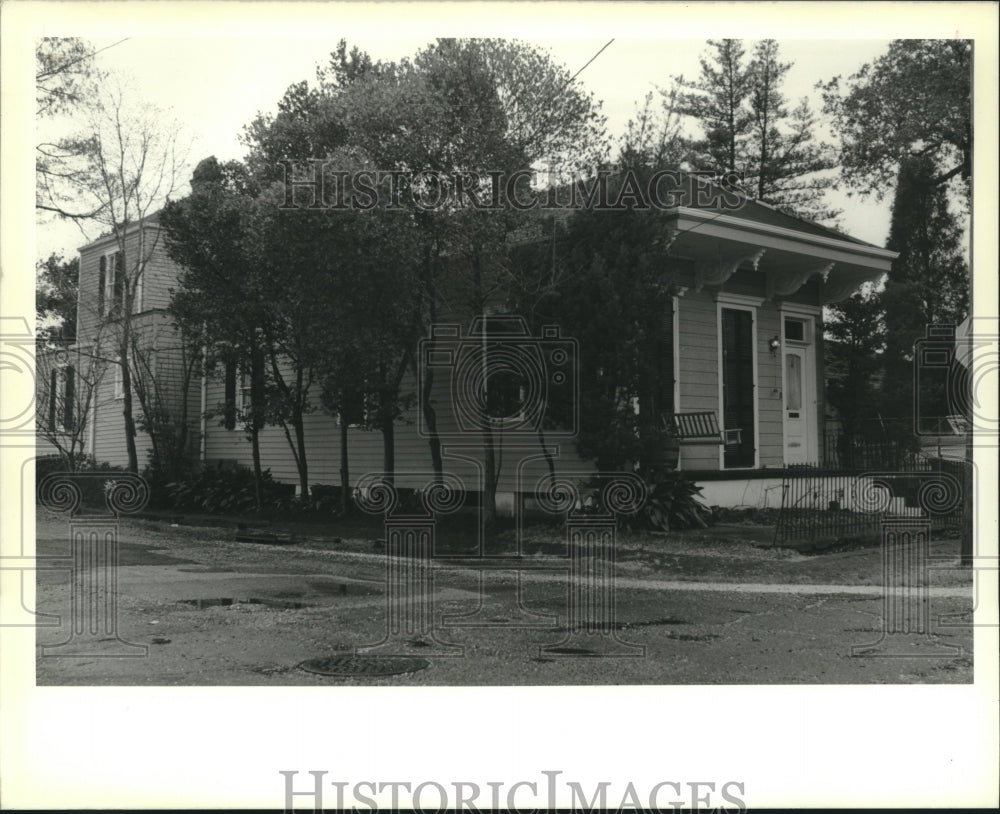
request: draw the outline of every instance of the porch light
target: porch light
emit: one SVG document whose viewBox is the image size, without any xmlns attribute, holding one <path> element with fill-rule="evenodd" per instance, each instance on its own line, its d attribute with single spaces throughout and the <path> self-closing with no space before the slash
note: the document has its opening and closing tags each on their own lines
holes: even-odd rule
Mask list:
<svg viewBox="0 0 1000 814">
<path fill-rule="evenodd" d="M 769 342 L 769 348 L 772 355 L 777 355 L 781 345 L 780 339 L 776 334 Z"/>
</svg>

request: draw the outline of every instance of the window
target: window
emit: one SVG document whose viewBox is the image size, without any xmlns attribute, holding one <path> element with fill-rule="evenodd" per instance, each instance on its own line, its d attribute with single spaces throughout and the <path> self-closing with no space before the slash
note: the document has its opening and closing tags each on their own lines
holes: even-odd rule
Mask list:
<svg viewBox="0 0 1000 814">
<path fill-rule="evenodd" d="M 784 318 L 784 332 L 786 340 L 797 341 L 801 342 L 806 341 L 805 321 L 792 318 Z"/>
<path fill-rule="evenodd" d="M 99 262 L 99 280 L 98 309 L 99 315 L 112 314 L 118 309 L 119 313 L 126 294 L 126 277 L 124 269 L 124 259 L 120 250 L 101 255 Z"/>
<path fill-rule="evenodd" d="M 239 390 L 237 402 L 237 410 L 243 412 L 248 411 L 251 405 L 252 389 L 251 375 L 240 365 L 239 372 Z"/>
<path fill-rule="evenodd" d="M 786 354 L 785 386 L 786 390 L 786 410 L 797 411 L 802 408 L 802 384 L 801 357 L 802 349 Z"/>
<path fill-rule="evenodd" d="M 365 427 L 374 417 L 374 406 L 369 395 L 362 391 L 343 392 L 340 394 L 341 404 L 337 419 L 339 425 L 342 421 L 346 423 L 348 427 Z M 366 381 L 362 386 L 366 389 Z"/>
</svg>

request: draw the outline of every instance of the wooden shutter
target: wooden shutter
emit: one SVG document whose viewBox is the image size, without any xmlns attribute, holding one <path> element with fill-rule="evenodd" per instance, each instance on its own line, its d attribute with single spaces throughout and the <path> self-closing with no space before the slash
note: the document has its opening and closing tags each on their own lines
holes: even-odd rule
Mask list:
<svg viewBox="0 0 1000 814">
<path fill-rule="evenodd" d="M 50 432 L 54 431 L 56 426 L 57 406 L 59 391 L 58 369 L 53 368 L 50 373 L 49 392 L 48 416 L 47 425 Z"/>
<path fill-rule="evenodd" d="M 225 390 L 224 423 L 225 428 L 231 430 L 235 428 L 236 424 L 236 398 L 237 376 L 237 366 L 235 361 L 227 361 L 225 367 Z"/>
<path fill-rule="evenodd" d="M 658 358 L 658 403 L 657 408 L 660 415 L 673 414 L 676 410 L 674 403 L 674 387 L 676 374 L 674 368 L 674 306 L 672 298 L 668 298 L 658 340 L 657 354 Z"/>
<path fill-rule="evenodd" d="M 75 368 L 71 365 L 64 368 L 64 396 L 63 427 L 68 431 L 73 430 L 75 391 Z"/>
<path fill-rule="evenodd" d="M 125 285 L 124 258 L 122 252 L 119 251 L 114 254 L 114 269 L 113 290 L 112 295 L 113 301 L 112 306 L 118 308 L 124 311 L 124 298 Z"/>
<path fill-rule="evenodd" d="M 98 299 L 98 315 L 103 316 L 105 312 L 105 291 L 107 284 L 107 259 L 106 255 L 101 255 L 99 259 Z"/>
</svg>

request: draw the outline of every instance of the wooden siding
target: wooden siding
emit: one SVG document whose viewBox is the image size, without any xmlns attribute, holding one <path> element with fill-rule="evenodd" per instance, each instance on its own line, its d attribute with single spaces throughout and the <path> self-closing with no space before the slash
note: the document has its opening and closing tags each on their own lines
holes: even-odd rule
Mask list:
<svg viewBox="0 0 1000 814">
<path fill-rule="evenodd" d="M 82 248 L 80 252 L 80 266 L 77 341 L 88 342 L 95 338 L 103 320 L 98 312 L 99 296 L 100 256 L 116 251 L 119 245 L 112 238 L 104 238 Z M 170 300 L 169 289 L 177 287 L 180 268 L 170 260 L 164 249 L 157 227 L 146 225 L 145 232 L 147 261 L 142 276 L 142 292 L 140 312 L 167 308 Z M 127 266 L 133 268 L 131 258 L 135 258 L 139 249 L 139 230 L 135 230 L 126 237 Z"/>
<path fill-rule="evenodd" d="M 139 338 L 140 347 L 150 349 L 154 375 L 168 411 L 179 419 L 182 411 L 183 377 L 185 351 L 181 346 L 179 336 L 164 312 L 147 312 L 133 318 L 133 328 Z M 128 465 L 124 431 L 123 400 L 115 397 L 116 364 L 106 363 L 105 369 L 100 378 L 95 399 L 96 419 L 92 432 L 93 446 L 88 442 L 87 452 L 98 460 L 120 466 Z M 189 435 L 189 450 L 198 450 L 200 411 L 200 374 L 195 370 L 187 396 Z M 137 425 L 136 444 L 140 469 L 148 463 L 151 445 L 147 434 L 138 429 L 142 416 L 142 408 L 138 398 L 133 391 L 132 408 Z M 110 340 L 96 352 L 103 359 L 112 360 L 117 358 L 117 349 Z"/>
<path fill-rule="evenodd" d="M 757 443 L 759 452 L 759 464 L 761 468 L 782 467 L 784 462 L 782 371 L 780 354 L 772 355 L 769 344 L 772 337 L 781 334 L 779 304 L 768 301 L 757 309 L 757 321 L 755 338 L 758 375 L 757 389 L 758 413 Z"/>
<path fill-rule="evenodd" d="M 447 407 L 451 399 L 449 382 L 445 376 L 437 376 L 432 398 L 438 417 L 438 431 L 450 437 L 443 440 L 444 470 L 456 474 L 470 491 L 481 491 L 481 470 L 477 465 L 483 458 L 479 434 L 458 440 L 451 432 L 458 426 L 455 417 Z M 241 425 L 230 431 L 223 426 L 221 416 L 225 395 L 220 368 L 209 377 L 206 389 L 208 410 L 219 414 L 206 420 L 205 463 L 235 462 L 247 467 L 252 466 L 250 443 Z M 340 428 L 336 418 L 318 410 L 305 416 L 304 424 L 310 485 L 340 485 Z M 395 426 L 395 466 L 397 484 L 402 487 L 422 487 L 433 469 L 428 438 L 421 436 L 418 427 L 418 411 L 414 407 Z M 350 483 L 354 484 L 363 475 L 383 471 L 383 437 L 381 432 L 352 427 L 348 431 Z M 289 443 L 280 427 L 268 426 L 260 434 L 261 463 L 279 482 L 298 483 L 298 473 Z M 497 438 L 497 457 L 500 468 L 498 491 L 516 491 L 519 483 L 518 465 L 523 457 L 542 454 L 536 439 Z M 570 441 L 546 438 L 547 445 L 560 447 L 559 459 L 565 471 L 585 473 L 593 468 L 577 456 Z M 519 480 L 531 488 L 548 469 L 542 459 L 523 466 Z M 416 390 L 416 382 L 411 374 L 404 384 L 404 392 Z M 311 394 L 311 401 L 318 406 L 319 388 Z"/>
</svg>

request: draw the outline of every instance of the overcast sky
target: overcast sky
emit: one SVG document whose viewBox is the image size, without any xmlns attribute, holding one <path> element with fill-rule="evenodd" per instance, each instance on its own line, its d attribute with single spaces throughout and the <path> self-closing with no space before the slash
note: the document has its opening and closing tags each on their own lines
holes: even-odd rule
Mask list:
<svg viewBox="0 0 1000 814">
<path fill-rule="evenodd" d="M 90 38 L 98 48 L 108 47 L 97 56 L 102 68 L 126 74 L 138 95 L 168 110 L 183 124 L 192 143 L 192 164 L 211 154 L 222 160 L 244 156 L 237 137 L 258 110 L 271 112 L 286 88 L 294 82 L 314 78 L 316 65 L 326 60 L 340 35 L 287 39 L 275 37 L 225 38 L 210 37 L 168 38 Z M 581 73 L 578 80 L 602 102 L 612 135 L 620 135 L 638 103 L 650 89 L 669 85 L 674 75 L 697 76 L 705 39 L 616 39 Z M 782 88 L 791 105 L 806 95 L 817 112 L 820 106 L 815 84 L 839 74 L 847 76 L 886 50 L 889 40 L 798 40 L 780 40 L 780 59 L 794 63 Z M 849 199 L 842 193 L 829 193 L 829 202 L 844 210 L 840 225 L 852 235 L 880 245 L 886 240 L 890 201 Z M 608 42 L 608 38 L 526 40 L 550 51 L 556 61 L 576 73 Z M 410 55 L 430 40 L 426 37 L 407 39 L 364 35 L 347 39 L 376 58 L 395 60 Z M 38 256 L 59 250 L 70 256 L 85 239 L 78 229 L 66 224 L 49 224 L 38 229 Z M 749 55 L 753 41 L 746 42 Z"/>
</svg>

